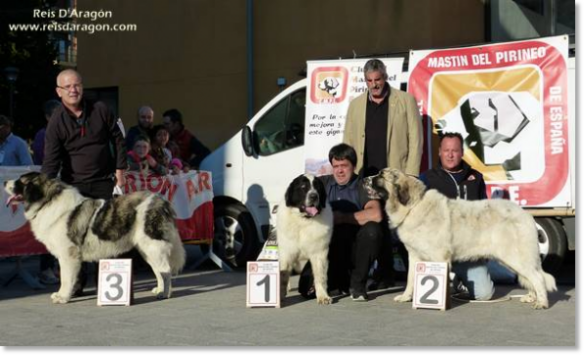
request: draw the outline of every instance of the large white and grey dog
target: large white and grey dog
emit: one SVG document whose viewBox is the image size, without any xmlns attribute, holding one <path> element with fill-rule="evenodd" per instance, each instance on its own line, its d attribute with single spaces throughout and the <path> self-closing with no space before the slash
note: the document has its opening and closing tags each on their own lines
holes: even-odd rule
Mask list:
<svg viewBox="0 0 586 357">
<path fill-rule="evenodd" d="M 412 299 L 414 279 L 414 266 L 417 261 L 434 261 L 438 262 L 471 261 L 482 259 L 495 259 L 518 275 L 519 283 L 529 291 L 520 301 L 532 303 L 535 309 L 548 309 L 548 299 L 547 292 L 557 290 L 554 277 L 543 271 L 538 249 L 538 235 L 533 217 L 513 202 L 499 199 L 472 201 L 450 199 L 436 190 L 427 190 L 422 182 L 397 170 L 384 169 L 378 175 L 367 178 L 364 183 L 370 193 L 386 201 L 385 209 L 390 219 L 391 228 L 397 228 L 399 238 L 404 244 L 409 254 L 409 264 L 407 285 L 403 294 L 396 297 L 395 301 L 406 302 Z"/>
<path fill-rule="evenodd" d="M 318 304 L 330 304 L 332 300 L 328 294 L 327 286 L 328 253 L 333 227 L 333 214 L 326 197 L 326 193 L 323 183 L 312 175 L 299 175 L 289 185 L 283 201 L 278 206 L 276 227 L 281 275 L 281 297 L 285 297 L 291 272 L 306 261 L 310 260 L 313 271 L 317 300 Z"/>
<path fill-rule="evenodd" d="M 157 286 L 152 292 L 160 299 L 169 298 L 171 294 L 171 275 L 179 272 L 185 264 L 185 252 L 174 221 L 174 212 L 169 202 L 154 194 L 144 191 L 116 197 L 110 200 L 92 199 L 82 196 L 77 189 L 57 180 L 49 179 L 43 174 L 33 172 L 23 175 L 18 179 L 5 182 L 5 189 L 10 196 L 7 203 L 23 202 L 26 217 L 37 240 L 43 243 L 51 254 L 59 260 L 61 272 L 61 285 L 59 291 L 51 295 L 52 303 L 67 303 L 71 298 L 79 270 L 83 261 L 89 262 L 115 257 L 130 250 L 135 247 L 152 268 L 157 280 Z"/>
</svg>

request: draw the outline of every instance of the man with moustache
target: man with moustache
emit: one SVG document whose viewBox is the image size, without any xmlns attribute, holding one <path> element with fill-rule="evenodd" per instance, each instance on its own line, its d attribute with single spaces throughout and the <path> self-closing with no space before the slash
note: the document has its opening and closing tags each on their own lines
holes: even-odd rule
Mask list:
<svg viewBox="0 0 586 357">
<path fill-rule="evenodd" d="M 93 102 L 83 98 L 83 85 L 81 76 L 76 70 L 68 69 L 58 73 L 56 91 L 61 100 L 61 104 L 55 111 L 48 124 L 45 137 L 45 155 L 41 172 L 54 179 L 59 175 L 62 181 L 77 188 L 82 195 L 96 199 L 108 199 L 112 197 L 115 185 L 121 186 L 125 185 L 124 172 L 127 167 L 127 162 L 124 138 L 113 114 L 103 102 Z M 87 279 L 85 270 L 82 266 L 74 291 L 74 296 L 80 296 Z"/>
<path fill-rule="evenodd" d="M 351 101 L 347 113 L 343 142 L 353 147 L 357 153 L 356 171 L 363 177 L 375 175 L 383 168 L 395 168 L 412 175 L 419 175 L 421 161 L 423 140 L 422 125 L 418 108 L 414 97 L 407 93 L 391 87 L 387 81 L 388 75 L 384 63 L 377 59 L 371 59 L 364 65 L 364 76 L 369 90 Z M 393 265 L 391 239 L 384 239 L 383 253 L 378 261 L 379 265 L 376 278 L 382 282 L 378 288 L 383 288 L 393 284 Z M 406 253 L 403 248 L 404 256 L 403 260 L 406 260 Z"/>
</svg>

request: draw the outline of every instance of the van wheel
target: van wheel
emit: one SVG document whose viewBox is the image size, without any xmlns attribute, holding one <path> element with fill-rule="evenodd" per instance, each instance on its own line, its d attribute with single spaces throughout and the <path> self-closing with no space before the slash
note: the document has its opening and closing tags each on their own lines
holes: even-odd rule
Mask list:
<svg viewBox="0 0 586 357">
<path fill-rule="evenodd" d="M 539 252 L 542 260 L 543 269 L 550 274 L 554 274 L 559 271 L 564 261 L 567 249 L 567 242 L 565 230 L 559 221 L 551 218 L 535 218 L 538 233 Z"/>
<path fill-rule="evenodd" d="M 251 215 L 244 207 L 234 204 L 220 204 L 214 207 L 214 218 L 215 226 L 213 246 L 215 254 L 228 264 L 235 268 L 245 268 L 248 261 L 254 261 L 258 252 L 258 238 L 254 221 Z M 208 247 L 203 244 L 202 251 L 206 254 Z"/>
</svg>

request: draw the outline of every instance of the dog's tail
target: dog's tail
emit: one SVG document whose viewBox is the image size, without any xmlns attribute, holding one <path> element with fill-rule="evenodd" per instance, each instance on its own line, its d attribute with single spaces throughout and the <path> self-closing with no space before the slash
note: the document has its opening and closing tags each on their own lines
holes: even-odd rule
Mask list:
<svg viewBox="0 0 586 357">
<path fill-rule="evenodd" d="M 545 281 L 546 286 L 546 290 L 549 292 L 557 291 L 557 287 L 555 279 L 552 275 L 545 272 L 542 273 Z"/>
<path fill-rule="evenodd" d="M 172 235 L 177 236 L 171 239 L 171 244 L 172 244 L 170 260 L 171 271 L 172 275 L 177 275 L 183 268 L 185 264 L 186 260 L 186 253 L 182 242 L 179 236 L 178 232 L 174 231 Z"/>
<path fill-rule="evenodd" d="M 175 214 L 173 209 L 171 205 L 168 201 L 164 201 L 163 205 L 162 214 L 165 215 L 172 228 L 170 231 L 171 236 L 169 240 L 172 246 L 171 250 L 170 259 L 170 263 L 171 271 L 172 275 L 177 275 L 183 268 L 185 264 L 186 260 L 186 254 L 184 246 L 176 226 L 175 219 Z"/>
</svg>

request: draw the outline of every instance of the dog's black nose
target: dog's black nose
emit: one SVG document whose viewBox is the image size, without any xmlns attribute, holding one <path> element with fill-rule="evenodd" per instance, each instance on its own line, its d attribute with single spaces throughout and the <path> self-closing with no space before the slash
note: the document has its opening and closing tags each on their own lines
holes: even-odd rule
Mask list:
<svg viewBox="0 0 586 357">
<path fill-rule="evenodd" d="M 318 194 L 316 193 L 310 193 L 309 195 L 309 199 L 313 201 L 318 200 L 319 198 Z"/>
</svg>

